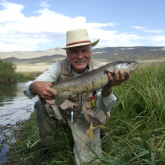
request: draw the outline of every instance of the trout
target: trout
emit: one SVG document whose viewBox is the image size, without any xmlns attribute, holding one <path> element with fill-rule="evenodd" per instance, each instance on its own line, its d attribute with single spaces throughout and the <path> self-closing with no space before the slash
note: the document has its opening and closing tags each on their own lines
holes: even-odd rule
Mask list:
<svg viewBox="0 0 165 165">
<path fill-rule="evenodd" d="M 95 91 L 100 89 L 104 87 L 108 82 L 108 77 L 107 73 L 110 72 L 113 78 L 115 77 L 114 72 L 115 68 L 118 72 L 120 68 L 126 75 L 127 70 L 130 73 L 132 73 L 137 69 L 139 65 L 137 61 L 114 61 L 116 62 L 112 62 L 105 65 L 89 72 L 86 72 L 75 78 L 69 80 L 65 80 L 60 82 L 53 82 L 51 88 L 55 90 L 57 93 L 57 95 L 55 97 L 55 105 L 61 105 L 69 96 L 70 95 L 80 94 L 84 94 L 80 104 L 83 105 L 82 103 L 84 103 L 87 99 L 89 95 L 92 91 Z"/>
</svg>

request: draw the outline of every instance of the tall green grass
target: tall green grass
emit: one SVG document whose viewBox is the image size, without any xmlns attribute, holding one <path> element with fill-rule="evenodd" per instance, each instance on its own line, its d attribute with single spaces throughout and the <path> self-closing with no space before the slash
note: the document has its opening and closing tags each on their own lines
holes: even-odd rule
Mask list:
<svg viewBox="0 0 165 165">
<path fill-rule="evenodd" d="M 16 81 L 16 72 L 15 74 L 16 67 L 13 63 L 6 61 L 2 61 L 4 60 L 0 59 L 0 83 L 12 83 Z"/>
<path fill-rule="evenodd" d="M 148 165 L 148 164 L 155 165 L 161 165 L 165 164 L 165 65 L 163 64 L 160 66 L 154 66 L 142 67 L 132 74 L 129 80 L 120 86 L 113 87 L 114 93 L 118 100 L 116 104 L 111 111 L 111 116 L 106 125 L 108 129 L 104 131 L 106 134 L 102 141 L 103 156 L 99 156 L 96 154 L 90 159 L 92 159 L 88 164 L 93 164 L 95 159 L 99 159 L 103 162 L 100 164 L 125 165 L 137 165 L 141 164 Z M 41 159 L 43 156 L 40 142 L 30 149 L 26 148 L 26 144 L 30 138 L 35 141 L 39 139 L 39 136 L 34 136 L 37 126 L 31 120 L 25 122 L 23 127 L 18 135 L 18 139 L 11 151 L 9 155 L 13 155 L 17 164 L 41 164 Z M 57 131 L 57 135 L 50 148 L 51 152 L 50 152 L 47 164 L 68 164 L 74 164 L 74 157 L 72 152 L 73 142 L 71 134 L 68 129 L 60 128 Z"/>
<path fill-rule="evenodd" d="M 108 162 L 110 160 L 115 160 L 116 164 L 165 164 L 165 105 L 165 66 L 164 64 L 160 66 L 151 66 L 138 69 L 130 78 L 131 79 L 119 87 L 114 87 L 114 92 L 118 99 L 118 101 L 113 110 L 111 114 L 111 117 L 107 125 L 110 129 L 110 132 L 107 132 L 104 143 L 103 147 L 106 154 L 106 158 L 105 162 Z"/>
</svg>

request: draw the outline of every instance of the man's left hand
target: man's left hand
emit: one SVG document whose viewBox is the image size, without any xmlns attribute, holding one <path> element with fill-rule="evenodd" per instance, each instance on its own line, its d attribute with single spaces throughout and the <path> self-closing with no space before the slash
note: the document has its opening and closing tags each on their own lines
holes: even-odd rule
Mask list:
<svg viewBox="0 0 165 165">
<path fill-rule="evenodd" d="M 115 68 L 114 73 L 115 77 L 113 78 L 110 72 L 108 72 L 108 78 L 109 80 L 107 84 L 103 87 L 102 91 L 102 95 L 103 97 L 107 97 L 111 92 L 110 88 L 113 86 L 121 85 L 121 83 L 129 79 L 130 73 L 128 72 L 127 71 L 125 76 L 124 73 L 120 68 L 119 73 Z"/>
</svg>

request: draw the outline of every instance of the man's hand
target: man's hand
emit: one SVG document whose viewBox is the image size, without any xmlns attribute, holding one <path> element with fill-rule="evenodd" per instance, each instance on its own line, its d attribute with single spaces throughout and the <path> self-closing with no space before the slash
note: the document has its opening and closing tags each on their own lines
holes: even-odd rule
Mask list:
<svg viewBox="0 0 165 165">
<path fill-rule="evenodd" d="M 53 83 L 48 82 L 38 81 L 34 81 L 29 87 L 29 89 L 31 93 L 31 94 L 36 95 L 38 95 L 45 100 L 48 104 L 53 105 L 55 104 L 51 102 L 48 100 L 52 100 L 55 99 L 55 95 L 58 93 L 50 87 L 52 84 Z"/>
<path fill-rule="evenodd" d="M 112 86 L 122 85 L 121 84 L 121 83 L 129 79 L 130 74 L 128 71 L 125 76 L 123 72 L 120 68 L 119 73 L 115 68 L 114 72 L 115 76 L 114 80 L 110 72 L 108 72 L 108 76 L 109 82 L 103 87 L 102 92 L 102 96 L 105 97 L 109 96 L 109 94 L 113 91 L 111 90 L 110 90 Z"/>
</svg>

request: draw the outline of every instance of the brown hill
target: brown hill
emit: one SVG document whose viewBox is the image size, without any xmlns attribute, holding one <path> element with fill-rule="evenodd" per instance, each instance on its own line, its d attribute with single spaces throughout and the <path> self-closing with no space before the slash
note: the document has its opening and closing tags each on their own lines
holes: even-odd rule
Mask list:
<svg viewBox="0 0 165 165">
<path fill-rule="evenodd" d="M 116 61 L 119 60 L 165 60 L 165 47 L 105 47 L 101 48 L 93 48 L 92 51 L 92 58 L 96 59 L 102 62 Z M 23 52 L 21 55 L 21 52 L 15 52 L 14 56 L 4 58 L 5 57 L 4 54 L 7 52 L 0 52 L 0 58 L 2 58 L 2 54 L 3 54 L 3 58 L 4 60 L 11 61 L 17 64 L 19 63 L 23 64 L 24 63 L 28 64 L 41 63 L 45 63 L 50 64 L 54 62 L 55 61 L 65 58 L 66 56 L 65 50 L 61 50 L 60 48 L 56 48 L 54 49 L 50 49 L 46 51 L 28 52 Z M 20 57 L 22 58 L 17 58 Z M 27 57 L 28 55 L 28 59 Z"/>
</svg>

